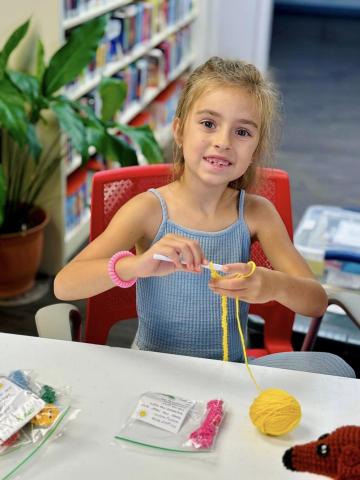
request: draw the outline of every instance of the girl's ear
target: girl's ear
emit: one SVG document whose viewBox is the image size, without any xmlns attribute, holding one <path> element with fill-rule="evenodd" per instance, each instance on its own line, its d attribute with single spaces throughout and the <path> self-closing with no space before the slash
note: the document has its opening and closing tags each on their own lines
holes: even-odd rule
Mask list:
<svg viewBox="0 0 360 480">
<path fill-rule="evenodd" d="M 176 144 L 180 147 L 181 147 L 182 143 L 182 139 L 180 135 L 180 119 L 177 117 L 176 116 L 173 122 L 173 133 Z"/>
</svg>

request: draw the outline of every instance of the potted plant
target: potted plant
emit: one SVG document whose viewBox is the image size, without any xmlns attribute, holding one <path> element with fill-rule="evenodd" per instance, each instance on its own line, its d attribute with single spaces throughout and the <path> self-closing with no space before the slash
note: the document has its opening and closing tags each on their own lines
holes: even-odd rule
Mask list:
<svg viewBox="0 0 360 480">
<path fill-rule="evenodd" d="M 38 205 L 39 196 L 65 157 L 63 138 L 65 134 L 70 140 L 74 149 L 81 155 L 83 164 L 88 161 L 90 145 L 106 158 L 124 166 L 137 164 L 136 150 L 141 151 L 149 163 L 162 162 L 161 152 L 149 126 L 133 127 L 117 123 L 114 119 L 115 114 L 121 107 L 128 91 L 124 81 L 112 78 L 102 78 L 98 90 L 101 100 L 101 112 L 98 116 L 90 107 L 68 98 L 61 93 L 62 87 L 75 79 L 94 58 L 97 47 L 105 33 L 106 17 L 98 17 L 75 29 L 66 42 L 45 65 L 43 44 L 38 40 L 36 55 L 36 66 L 34 74 L 9 68 L 8 59 L 27 33 L 29 21 L 17 28 L 6 42 L 0 54 L 0 132 L 1 146 L 0 169 L 0 298 L 16 295 L 31 288 L 40 263 L 44 228 L 48 221 L 47 213 Z M 115 132 L 120 132 L 131 140 L 132 146 Z M 54 129 L 54 120 L 58 127 Z"/>
</svg>

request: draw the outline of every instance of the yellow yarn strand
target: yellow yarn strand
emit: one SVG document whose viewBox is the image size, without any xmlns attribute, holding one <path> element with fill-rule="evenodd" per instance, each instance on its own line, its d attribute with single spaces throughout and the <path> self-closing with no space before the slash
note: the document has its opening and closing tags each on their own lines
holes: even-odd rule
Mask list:
<svg viewBox="0 0 360 480">
<path fill-rule="evenodd" d="M 301 419 L 301 407 L 297 400 L 286 391 L 279 389 L 269 388 L 262 391 L 257 382 L 250 368 L 248 361 L 245 344 L 244 337 L 241 326 L 240 315 L 240 301 L 235 299 L 237 325 L 243 352 L 246 367 L 250 376 L 259 392 L 261 392 L 251 405 L 249 412 L 250 417 L 254 425 L 263 433 L 268 435 L 277 436 L 285 434 L 294 429 L 299 423 Z M 221 304 L 222 308 L 221 323 L 223 335 L 222 341 L 223 345 L 223 360 L 228 362 L 228 309 L 226 296 L 221 296 Z M 247 263 L 251 268 L 247 274 L 238 274 L 236 278 L 245 278 L 251 276 L 254 272 L 256 268 L 255 262 L 251 261 Z M 212 279 L 222 278 L 214 269 L 212 261 L 209 265 Z"/>
<path fill-rule="evenodd" d="M 228 317 L 227 300 L 227 296 L 221 296 L 221 300 L 222 314 L 221 318 L 222 334 L 223 357 L 223 361 L 228 361 Z M 220 276 L 213 267 L 213 262 L 210 262 L 209 265 L 210 270 L 212 279 L 221 278 L 221 274 Z"/>
<path fill-rule="evenodd" d="M 227 361 L 229 360 L 228 355 L 228 317 L 227 302 L 227 298 L 226 296 L 222 296 L 221 300 L 222 306 L 222 315 L 221 322 L 223 334 L 223 361 Z"/>
<path fill-rule="evenodd" d="M 261 389 L 258 384 L 249 365 L 246 350 L 243 332 L 242 331 L 240 319 L 240 308 L 239 303 L 240 303 L 238 299 L 236 299 L 236 316 L 237 324 L 244 356 L 245 364 L 248 372 L 255 385 L 259 392 L 261 392 Z"/>
</svg>

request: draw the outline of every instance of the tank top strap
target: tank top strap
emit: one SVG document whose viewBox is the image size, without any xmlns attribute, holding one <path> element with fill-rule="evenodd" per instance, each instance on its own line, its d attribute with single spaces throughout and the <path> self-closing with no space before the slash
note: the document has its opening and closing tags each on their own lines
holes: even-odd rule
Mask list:
<svg viewBox="0 0 360 480">
<path fill-rule="evenodd" d="M 153 193 L 158 199 L 160 203 L 162 211 L 163 220 L 162 223 L 164 223 L 168 218 L 168 214 L 167 207 L 166 203 L 164 199 L 158 190 L 153 188 L 151 188 L 147 191 Z"/>
<path fill-rule="evenodd" d="M 239 203 L 238 207 L 239 215 L 239 220 L 243 220 L 244 218 L 244 205 L 245 195 L 245 191 L 246 190 L 242 189 L 239 194 Z"/>
</svg>

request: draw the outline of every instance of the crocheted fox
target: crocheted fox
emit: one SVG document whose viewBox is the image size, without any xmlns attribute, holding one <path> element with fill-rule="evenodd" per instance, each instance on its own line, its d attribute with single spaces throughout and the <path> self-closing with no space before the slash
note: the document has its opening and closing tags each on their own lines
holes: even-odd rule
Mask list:
<svg viewBox="0 0 360 480">
<path fill-rule="evenodd" d="M 314 473 L 324 475 L 337 480 L 360 480 L 360 426 L 344 426 L 335 430 L 331 433 L 320 436 L 318 440 L 302 445 L 297 445 L 287 450 L 283 457 L 283 463 L 289 470 Z"/>
</svg>

